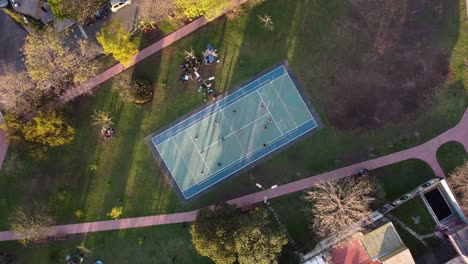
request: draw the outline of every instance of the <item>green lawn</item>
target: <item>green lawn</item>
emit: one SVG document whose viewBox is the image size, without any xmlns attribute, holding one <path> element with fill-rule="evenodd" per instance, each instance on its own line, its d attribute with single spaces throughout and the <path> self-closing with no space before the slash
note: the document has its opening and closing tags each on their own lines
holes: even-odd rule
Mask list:
<svg viewBox="0 0 468 264">
<path fill-rule="evenodd" d="M 326 109 L 330 109 L 330 100 L 351 91 L 330 86 L 330 72 L 339 73 L 343 68 L 354 69 L 373 44 L 372 32 L 362 31 L 355 19 L 355 8 L 346 2 L 336 0 L 326 1 L 299 0 L 295 1 L 268 0 L 262 6 L 246 12 L 233 20 L 219 19 L 128 70 L 133 76 L 146 78 L 154 82 L 155 92 L 153 101 L 143 106 L 122 102 L 112 88 L 112 80 L 101 85 L 92 96 L 83 96 L 64 109 L 76 130 L 76 137 L 72 144 L 49 151 L 46 160 L 31 160 L 24 155 L 24 169 L 13 173 L 1 173 L 0 180 L 0 229 L 7 229 L 8 212 L 19 205 L 27 205 L 34 201 L 42 201 L 49 205 L 58 224 L 108 219 L 106 214 L 114 205 L 124 206 L 124 217 L 140 216 L 183 211 L 207 205 L 256 191 L 255 182 L 259 181 L 265 185 L 282 184 L 422 143 L 456 124 L 466 108 L 463 60 L 466 56 L 465 26 L 456 15 L 442 25 L 448 29 L 439 38 L 443 47 L 453 55 L 449 67 L 456 70 L 420 112 L 397 122 L 390 122 L 381 127 L 370 130 L 341 130 L 331 126 Z M 208 42 L 218 49 L 220 64 L 202 70 L 204 74 L 216 76 L 216 89 L 222 93 L 283 59 L 288 59 L 301 84 L 305 88 L 326 127 L 257 167 L 255 181 L 246 174 L 228 180 L 196 200 L 184 204 L 179 201 L 168 182 L 161 174 L 143 138 L 204 103 L 202 95 L 197 93 L 195 84 L 186 85 L 179 82 L 179 65 L 183 60 L 183 49 L 203 50 Z M 395 198 L 434 176 L 425 164 L 409 165 L 405 162 L 371 172 L 382 182 L 388 199 Z M 305 219 L 299 211 L 301 201 L 291 206 L 291 199 L 281 198 L 273 201 L 285 222 L 303 248 L 310 248 L 313 243 L 308 240 Z M 110 111 L 115 123 L 117 138 L 104 143 L 99 136 L 99 129 L 90 127 L 92 110 Z M 20 261 L 24 263 L 46 263 L 53 246 L 23 251 L 9 243 L 0 243 L 0 249 L 22 252 Z M 168 242 L 180 235 L 188 244 L 188 231 L 171 234 L 176 227 L 156 227 L 159 240 Z M 105 247 L 96 251 L 100 256 L 124 258 L 131 256 L 130 250 L 117 250 L 108 241 Z M 139 257 L 150 258 L 161 247 L 148 238 Z M 267 31 L 258 22 L 258 15 L 269 14 L 274 19 L 275 31 Z M 79 209 L 86 214 L 78 220 L 73 213 Z M 464 14 L 464 1 L 460 1 L 460 14 Z M 120 232 L 109 232 L 110 236 L 119 237 Z M 128 235 L 134 240 L 140 235 Z M 22 151 L 13 147 L 9 151 Z M 295 201 L 301 195 L 293 195 Z"/>
<path fill-rule="evenodd" d="M 435 176 L 429 165 L 420 160 L 412 159 L 397 163 L 371 171 L 370 174 L 378 183 L 383 189 L 385 196 L 379 195 L 379 201 L 377 201 L 377 206 L 391 201 L 413 190 L 428 180 L 435 178 Z"/>
<path fill-rule="evenodd" d="M 418 234 L 423 235 L 429 234 L 433 232 L 436 224 L 429 212 L 427 208 L 423 202 L 421 197 L 418 196 L 399 206 L 394 210 L 393 209 L 392 214 L 414 231 Z M 417 218 L 418 216 L 420 219 L 420 223 L 416 224 L 413 218 Z"/>
<path fill-rule="evenodd" d="M 90 264 L 99 259 L 106 263 L 179 263 L 183 264 L 190 263 L 199 264 L 212 263 L 209 259 L 201 256 L 196 252 L 191 242 L 188 227 L 181 224 L 176 225 L 140 228 L 124 230 L 100 232 L 86 235 L 78 235 L 70 237 L 65 240 L 53 242 L 46 244 L 35 244 L 31 245 L 26 248 L 19 248 L 17 242 L 3 242 L 1 246 L 0 251 L 5 252 L 16 253 L 18 257 L 15 263 L 22 264 L 38 263 L 59 264 L 64 263 L 65 256 L 69 254 L 73 256 L 77 250 L 77 246 L 83 245 L 92 252 L 88 255 L 83 263 Z"/>
<path fill-rule="evenodd" d="M 455 168 L 461 165 L 468 160 L 468 155 L 462 144 L 455 142 L 448 142 L 440 147 L 437 152 L 437 158 L 442 168 L 447 176 L 449 176 Z"/>
</svg>

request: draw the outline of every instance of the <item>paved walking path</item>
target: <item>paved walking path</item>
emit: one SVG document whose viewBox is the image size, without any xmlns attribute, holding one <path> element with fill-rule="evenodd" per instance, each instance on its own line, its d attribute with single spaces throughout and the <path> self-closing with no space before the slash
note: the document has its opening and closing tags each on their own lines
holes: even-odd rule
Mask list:
<svg viewBox="0 0 468 264">
<path fill-rule="evenodd" d="M 366 168 L 370 170 L 385 166 L 405 160 L 414 158 L 422 160 L 428 163 L 434 171 L 437 176 L 445 176 L 437 161 L 436 156 L 437 149 L 442 145 L 450 141 L 456 141 L 461 143 L 468 153 L 468 110 L 467 108 L 461 120 L 456 126 L 433 139 L 419 146 L 395 153 L 342 168 L 286 184 L 273 189 L 259 192 L 244 196 L 229 201 L 227 202 L 239 206 L 249 205 L 263 201 L 265 194 L 269 199 L 310 188 L 316 184 L 343 178 L 352 175 L 360 168 Z M 53 235 L 73 234 L 140 227 L 169 224 L 188 222 L 195 221 L 197 210 L 193 211 L 173 214 L 149 216 L 124 219 L 55 226 L 51 228 L 48 235 L 55 236 Z M 19 238 L 11 231 L 0 232 L 0 241 L 15 240 Z"/>
<path fill-rule="evenodd" d="M 133 57 L 133 62 L 127 67 L 123 66 L 120 62 L 98 75 L 90 79 L 77 88 L 68 91 L 57 100 L 46 106 L 46 108 L 50 109 L 60 105 L 62 105 L 88 92 L 100 84 L 108 80 L 152 55 L 177 41 L 209 23 L 204 17 L 201 17 L 188 24 L 158 41 L 143 49 Z M 234 8 L 248 0 L 232 0 L 231 8 Z M 223 12 L 220 16 L 224 14 Z"/>
</svg>

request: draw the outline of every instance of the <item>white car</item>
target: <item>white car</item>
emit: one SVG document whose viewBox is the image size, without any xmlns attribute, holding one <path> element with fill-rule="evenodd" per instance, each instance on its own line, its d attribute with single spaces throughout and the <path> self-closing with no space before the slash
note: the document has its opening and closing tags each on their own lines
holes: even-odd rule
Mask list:
<svg viewBox="0 0 468 264">
<path fill-rule="evenodd" d="M 112 12 L 116 12 L 123 7 L 127 5 L 131 4 L 131 0 L 111 0 L 110 3 L 110 8 Z"/>
</svg>

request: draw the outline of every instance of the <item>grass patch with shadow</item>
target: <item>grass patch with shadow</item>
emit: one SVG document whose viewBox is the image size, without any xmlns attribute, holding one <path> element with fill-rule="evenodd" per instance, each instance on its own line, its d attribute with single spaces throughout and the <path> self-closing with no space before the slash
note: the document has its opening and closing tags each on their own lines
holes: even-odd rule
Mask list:
<svg viewBox="0 0 468 264">
<path fill-rule="evenodd" d="M 440 165 L 444 171 L 447 177 L 453 172 L 455 168 L 461 165 L 468 160 L 468 155 L 463 145 L 457 142 L 448 142 L 440 147 L 437 152 L 437 158 Z"/>
</svg>

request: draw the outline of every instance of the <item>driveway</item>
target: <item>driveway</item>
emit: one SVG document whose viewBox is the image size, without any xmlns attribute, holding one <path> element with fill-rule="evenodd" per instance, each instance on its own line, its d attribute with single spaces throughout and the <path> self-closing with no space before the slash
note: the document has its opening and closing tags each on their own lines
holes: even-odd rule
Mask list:
<svg viewBox="0 0 468 264">
<path fill-rule="evenodd" d="M 103 23 L 112 19 L 116 19 L 125 26 L 124 27 L 130 31 L 132 31 L 137 17 L 138 9 L 137 4 L 133 3 L 129 5 L 122 8 L 115 13 L 108 10 L 108 15 L 106 18 L 102 18 L 96 21 L 92 25 L 83 26 L 83 28 L 86 33 L 88 37 L 97 42 L 96 39 L 96 33 L 99 32 Z"/>
<path fill-rule="evenodd" d="M 27 35 L 26 31 L 1 10 L 0 13 L 0 63 L 8 65 L 13 64 L 19 69 L 24 69 L 24 64 L 22 60 L 22 54 L 21 50 L 25 41 L 25 38 Z"/>
</svg>

